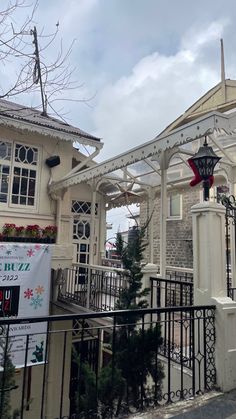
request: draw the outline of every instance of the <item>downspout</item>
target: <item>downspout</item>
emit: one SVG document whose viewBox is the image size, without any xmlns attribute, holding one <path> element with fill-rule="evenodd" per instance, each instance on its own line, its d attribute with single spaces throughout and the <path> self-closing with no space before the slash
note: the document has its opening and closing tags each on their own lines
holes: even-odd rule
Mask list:
<svg viewBox="0 0 236 419">
<path fill-rule="evenodd" d="M 61 243 L 61 216 L 62 200 L 61 196 L 57 195 L 53 193 L 52 192 L 51 197 L 52 199 L 56 201 L 56 224 L 57 230 L 56 243 L 57 245 Z"/>
<path fill-rule="evenodd" d="M 49 195 L 50 196 L 52 200 L 56 201 L 56 219 L 55 219 L 57 230 L 56 240 L 56 244 L 60 244 L 61 240 L 61 214 L 62 200 L 62 196 L 59 195 L 54 192 L 50 192 L 50 186 L 52 182 L 52 167 L 50 170 L 50 178 L 48 183 L 48 187 Z"/>
</svg>

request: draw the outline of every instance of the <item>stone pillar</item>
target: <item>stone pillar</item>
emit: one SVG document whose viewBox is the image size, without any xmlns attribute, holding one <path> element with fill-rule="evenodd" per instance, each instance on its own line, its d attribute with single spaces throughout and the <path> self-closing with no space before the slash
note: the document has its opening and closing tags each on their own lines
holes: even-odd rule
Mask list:
<svg viewBox="0 0 236 419">
<path fill-rule="evenodd" d="M 142 290 L 146 288 L 150 288 L 149 294 L 144 298 L 147 300 L 148 304 L 147 308 L 156 308 L 156 289 L 155 285 L 153 289 L 151 292 L 151 287 L 152 283 L 150 279 L 151 277 L 156 278 L 157 278 L 158 266 L 154 264 L 150 263 L 148 263 L 143 267 L 142 272 L 143 275 L 142 280 Z M 148 329 L 153 320 L 155 322 L 157 319 L 156 315 L 149 314 L 145 316 L 145 329 Z"/>
<path fill-rule="evenodd" d="M 150 278 L 152 277 L 157 278 L 158 266 L 154 264 L 150 263 L 147 263 L 142 269 L 142 275 L 143 273 L 142 282 L 142 289 L 149 288 L 150 290 L 149 294 L 146 298 L 148 302 L 148 308 L 150 308 L 152 304 L 151 297 L 151 283 Z M 153 308 L 156 308 L 155 299 L 154 293 L 153 295 Z"/>
<path fill-rule="evenodd" d="M 193 206 L 191 210 L 193 218 L 193 259 L 194 281 L 194 304 L 209 304 L 211 297 L 227 296 L 225 275 L 226 267 L 225 225 L 225 208 L 220 204 L 205 201 L 204 202 Z"/>
<path fill-rule="evenodd" d="M 236 303 L 227 297 L 226 274 L 226 256 L 225 233 L 225 208 L 220 204 L 205 202 L 194 206 L 191 211 L 193 216 L 193 231 L 194 285 L 194 305 L 216 305 L 215 322 L 216 343 L 215 344 L 215 354 L 217 385 L 224 391 L 228 391 L 236 388 Z"/>
</svg>

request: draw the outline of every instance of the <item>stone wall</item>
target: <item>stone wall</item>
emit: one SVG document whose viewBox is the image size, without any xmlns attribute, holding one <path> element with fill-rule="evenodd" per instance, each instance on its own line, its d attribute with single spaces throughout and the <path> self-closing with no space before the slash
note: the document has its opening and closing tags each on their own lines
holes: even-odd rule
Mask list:
<svg viewBox="0 0 236 419">
<path fill-rule="evenodd" d="M 189 186 L 181 190 L 182 200 L 182 217 L 180 220 L 168 219 L 167 222 L 167 266 L 174 266 L 192 268 L 193 266 L 192 237 L 192 224 L 191 207 L 200 201 L 200 193 L 199 188 L 191 189 Z M 160 261 L 160 195 L 158 194 L 155 200 L 155 203 L 153 216 L 154 236 L 153 240 L 154 252 L 154 263 L 159 265 Z M 141 225 L 145 223 L 148 217 L 148 203 L 142 203 L 140 209 L 140 219 Z M 148 247 L 147 245 L 145 256 L 147 262 L 149 257 L 148 251 Z M 147 241 L 149 240 L 148 233 L 147 234 Z"/>
</svg>

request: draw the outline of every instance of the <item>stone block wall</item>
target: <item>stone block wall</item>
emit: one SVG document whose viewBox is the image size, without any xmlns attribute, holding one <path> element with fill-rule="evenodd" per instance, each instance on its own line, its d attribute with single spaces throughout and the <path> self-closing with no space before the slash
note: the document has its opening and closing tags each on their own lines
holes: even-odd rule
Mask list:
<svg viewBox="0 0 236 419">
<path fill-rule="evenodd" d="M 188 186 L 179 192 L 182 196 L 182 218 L 178 220 L 170 219 L 167 220 L 167 265 L 180 267 L 191 268 L 193 267 L 192 236 L 192 224 L 191 207 L 200 201 L 200 189 L 196 188 L 192 189 Z M 154 250 L 154 263 L 159 265 L 160 261 L 160 195 L 158 194 L 155 199 L 153 218 L 154 234 L 153 242 Z M 145 202 L 141 204 L 140 211 L 140 219 L 141 225 L 145 223 L 148 218 L 148 203 Z M 145 254 L 145 259 L 147 262 L 149 258 L 148 249 L 148 245 Z M 147 243 L 149 239 L 147 232 Z"/>
</svg>

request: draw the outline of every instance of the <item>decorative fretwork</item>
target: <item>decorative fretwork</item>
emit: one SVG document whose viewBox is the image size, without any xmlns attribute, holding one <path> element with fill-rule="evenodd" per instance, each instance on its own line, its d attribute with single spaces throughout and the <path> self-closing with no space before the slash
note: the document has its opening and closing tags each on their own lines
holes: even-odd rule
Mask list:
<svg viewBox="0 0 236 419">
<path fill-rule="evenodd" d="M 72 212 L 74 213 L 81 214 L 85 214 L 90 215 L 91 213 L 91 202 L 85 201 L 79 201 L 73 200 L 72 203 Z M 95 215 L 97 215 L 98 211 L 98 205 L 96 202 L 95 207 Z"/>
<path fill-rule="evenodd" d="M 215 355 L 215 338 L 216 340 L 215 331 L 215 310 L 213 309 L 207 309 L 206 311 L 205 309 L 204 324 L 205 337 L 206 357 L 206 365 L 205 386 L 206 390 L 210 390 L 216 383 L 216 378 Z"/>
<path fill-rule="evenodd" d="M 236 218 L 236 200 L 234 196 L 233 195 L 227 196 L 226 195 L 222 197 L 221 201 L 222 205 L 224 205 L 226 209 L 225 217 L 226 237 L 226 272 L 227 290 L 227 294 L 230 298 L 231 294 L 232 283 L 231 274 L 231 267 L 230 246 L 230 225 L 232 224 L 235 230 Z"/>
<path fill-rule="evenodd" d="M 164 417 L 158 408 L 168 403 L 182 401 L 214 389 L 216 375 L 215 364 L 215 333 L 214 316 L 215 306 L 193 306 L 156 309 L 142 309 L 106 312 L 100 313 L 85 312 L 67 315 L 47 316 L 48 327 L 39 333 L 45 344 L 43 348 L 45 355 L 42 362 L 49 370 L 54 372 L 57 397 L 53 398 L 52 405 L 55 412 L 63 412 L 53 416 L 62 418 L 101 418 L 100 411 L 104 404 L 104 397 L 101 398 L 96 386 L 103 373 L 108 383 L 106 395 L 109 404 L 109 394 L 113 396 L 114 404 L 110 404 L 107 417 L 127 417 L 131 411 L 134 417 L 145 416 L 145 409 L 152 409 L 152 417 Z M 8 352 L 4 350 L 10 339 L 18 339 L 16 328 L 22 325 L 22 318 L 2 318 L 0 331 L 2 346 L 1 376 L 5 376 L 9 371 Z M 68 374 L 68 358 L 72 335 L 73 346 L 70 385 L 70 402 L 73 395 L 87 398 L 86 411 L 83 403 L 78 415 L 77 403 L 74 409 L 71 401 L 71 416 L 63 416 L 66 400 L 62 395 L 67 395 L 65 385 Z M 25 370 L 30 361 L 28 343 L 35 339 L 35 331 L 39 330 L 42 322 L 42 316 L 27 320 L 27 325 L 35 324 L 34 331 L 21 329 L 21 349 Z M 37 387 L 41 396 L 37 407 L 33 402 L 30 406 L 32 418 L 38 418 L 38 411 L 44 412 L 45 405 L 48 401 L 47 394 L 47 374 L 38 374 Z M 23 379 L 20 389 L 22 397 L 21 409 L 23 413 L 24 394 L 27 394 L 28 381 Z M 0 380 L 0 394 L 6 394 L 4 384 Z M 87 397 L 86 388 L 92 389 L 91 397 Z M 161 346 L 163 341 L 165 345 L 164 358 Z M 49 356 L 53 351 L 56 346 L 56 356 Z M 139 318 L 134 327 L 134 318 Z M 60 371 L 59 380 L 56 372 Z M 174 365 L 178 361 L 178 368 Z M 0 414 L 1 419 L 6 417 Z"/>
</svg>

